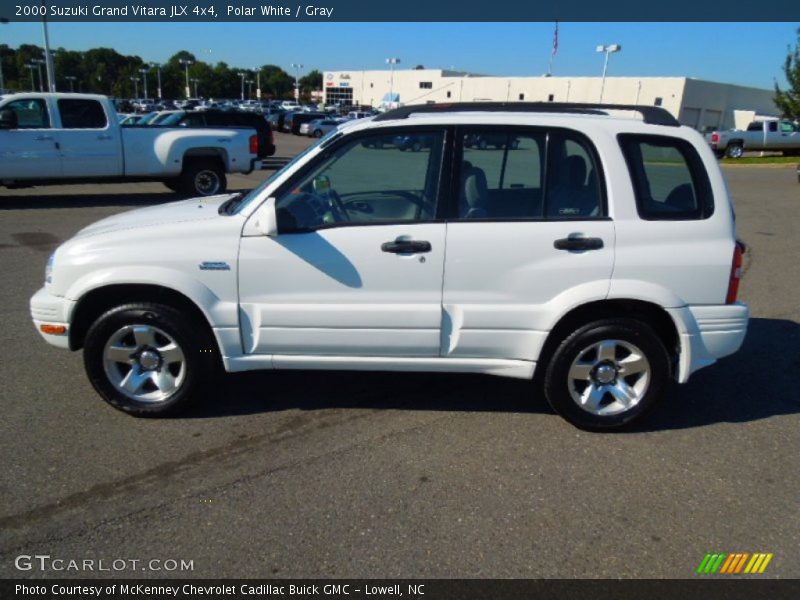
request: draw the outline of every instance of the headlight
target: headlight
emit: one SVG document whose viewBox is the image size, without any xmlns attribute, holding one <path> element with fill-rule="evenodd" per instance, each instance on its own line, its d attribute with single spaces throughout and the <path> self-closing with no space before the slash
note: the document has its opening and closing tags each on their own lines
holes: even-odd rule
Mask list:
<svg viewBox="0 0 800 600">
<path fill-rule="evenodd" d="M 45 283 L 49 285 L 52 281 L 52 273 L 54 262 L 55 257 L 55 253 L 52 253 L 48 259 L 46 264 L 45 275 Z"/>
</svg>

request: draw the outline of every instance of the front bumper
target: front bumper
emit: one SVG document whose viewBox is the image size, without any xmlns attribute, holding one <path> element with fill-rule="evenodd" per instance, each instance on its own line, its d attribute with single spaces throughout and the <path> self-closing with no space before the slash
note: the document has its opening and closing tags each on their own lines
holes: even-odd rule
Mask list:
<svg viewBox="0 0 800 600">
<path fill-rule="evenodd" d="M 48 343 L 61 348 L 69 349 L 69 331 L 70 319 L 75 302 L 63 297 L 51 295 L 45 286 L 34 294 L 30 301 L 30 312 L 36 329 Z M 46 333 L 42 330 L 42 326 L 64 327 L 64 332 L 58 334 Z"/>
<path fill-rule="evenodd" d="M 749 307 L 742 302 L 729 305 L 715 305 L 689 306 L 676 309 L 668 309 L 678 329 L 680 341 L 680 355 L 677 378 L 680 383 L 686 382 L 691 374 L 703 367 L 713 364 L 718 359 L 734 353 L 741 347 L 746 335 L 749 318 Z"/>
</svg>

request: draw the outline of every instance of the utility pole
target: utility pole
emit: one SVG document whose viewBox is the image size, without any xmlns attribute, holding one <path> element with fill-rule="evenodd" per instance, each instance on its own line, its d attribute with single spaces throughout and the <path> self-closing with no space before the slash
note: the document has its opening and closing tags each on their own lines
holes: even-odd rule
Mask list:
<svg viewBox="0 0 800 600">
<path fill-rule="evenodd" d="M 244 97 L 244 84 L 246 75 L 247 74 L 243 72 L 239 72 L 238 75 L 240 77 L 241 81 L 241 91 L 240 95 L 242 102 L 245 98 Z"/>
<path fill-rule="evenodd" d="M 301 69 L 303 69 L 303 65 L 298 63 L 299 64 L 292 63 L 291 67 L 292 66 L 295 70 L 295 100 L 299 102 L 300 93 L 299 92 L 299 74 Z"/>
<path fill-rule="evenodd" d="M 158 99 L 161 100 L 162 98 L 161 75 L 161 65 L 158 63 L 152 62 L 154 63 L 150 63 L 150 67 L 157 69 L 157 87 Z"/>
<path fill-rule="evenodd" d="M 193 64 L 193 61 L 188 59 L 180 59 L 179 61 L 185 68 L 185 89 L 186 99 L 190 98 L 191 94 L 189 83 L 189 76 L 188 69 L 191 64 Z"/>
<path fill-rule="evenodd" d="M 46 0 L 42 0 L 41 5 L 43 9 L 42 14 L 42 20 L 44 44 L 45 57 L 44 61 L 46 65 L 47 78 L 48 82 L 48 89 L 51 93 L 56 91 L 55 78 L 53 59 L 49 44 L 49 37 L 46 17 L 48 10 Z"/>
<path fill-rule="evenodd" d="M 143 83 L 143 87 L 144 99 L 146 100 L 148 99 L 147 78 L 148 69 L 146 68 L 140 68 L 139 71 L 142 75 Z"/>
</svg>

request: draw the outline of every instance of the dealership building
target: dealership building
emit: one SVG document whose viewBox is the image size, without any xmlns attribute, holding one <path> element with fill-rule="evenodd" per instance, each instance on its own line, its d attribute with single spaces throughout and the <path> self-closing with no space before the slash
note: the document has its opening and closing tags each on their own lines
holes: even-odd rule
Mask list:
<svg viewBox="0 0 800 600">
<path fill-rule="evenodd" d="M 602 77 L 500 77 L 437 69 L 399 69 L 372 71 L 328 71 L 322 76 L 326 104 L 363 105 L 374 107 L 432 103 L 482 101 L 573 102 L 599 102 L 602 96 L 602 103 L 635 104 L 663 106 L 684 124 L 698 129 L 744 127 L 757 115 L 772 116 L 778 113 L 773 101 L 774 91 L 683 77 L 607 77 L 604 83 Z"/>
</svg>

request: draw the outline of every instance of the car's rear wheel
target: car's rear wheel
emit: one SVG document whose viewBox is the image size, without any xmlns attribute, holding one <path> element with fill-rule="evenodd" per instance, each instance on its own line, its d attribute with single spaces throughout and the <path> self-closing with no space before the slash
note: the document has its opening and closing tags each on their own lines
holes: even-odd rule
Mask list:
<svg viewBox="0 0 800 600">
<path fill-rule="evenodd" d="M 650 326 L 641 321 L 632 319 L 606 319 L 590 323 L 574 332 L 560 343 L 547 367 L 544 384 L 545 394 L 553 409 L 577 427 L 592 430 L 608 430 L 628 425 L 643 417 L 660 399 L 669 380 L 670 366 L 669 356 L 663 342 Z"/>
<path fill-rule="evenodd" d="M 725 156 L 729 158 L 736 159 L 740 158 L 743 154 L 743 147 L 741 143 L 732 143 L 727 147 L 725 152 Z"/>
<path fill-rule="evenodd" d="M 417 152 L 421 151 L 422 147 L 422 143 L 420 141 L 416 141 L 412 144 L 411 148 L 413 152 Z"/>
<path fill-rule="evenodd" d="M 169 306 L 152 303 L 133 303 L 111 309 L 98 318 L 88 330 L 84 343 L 84 364 L 91 383 L 104 400 L 116 408 L 136 416 L 163 416 L 184 407 L 197 396 L 208 376 L 216 370 L 216 350 L 210 336 L 203 333 L 204 329 L 183 313 Z"/>
<path fill-rule="evenodd" d="M 313 133 L 313 137 L 318 138 L 322 137 L 323 133 L 320 129 L 316 129 Z"/>
<path fill-rule="evenodd" d="M 226 174 L 220 162 L 216 160 L 199 159 L 201 160 L 191 160 L 185 164 L 180 179 L 179 192 L 193 196 L 210 196 L 224 193 L 227 186 Z"/>
</svg>

